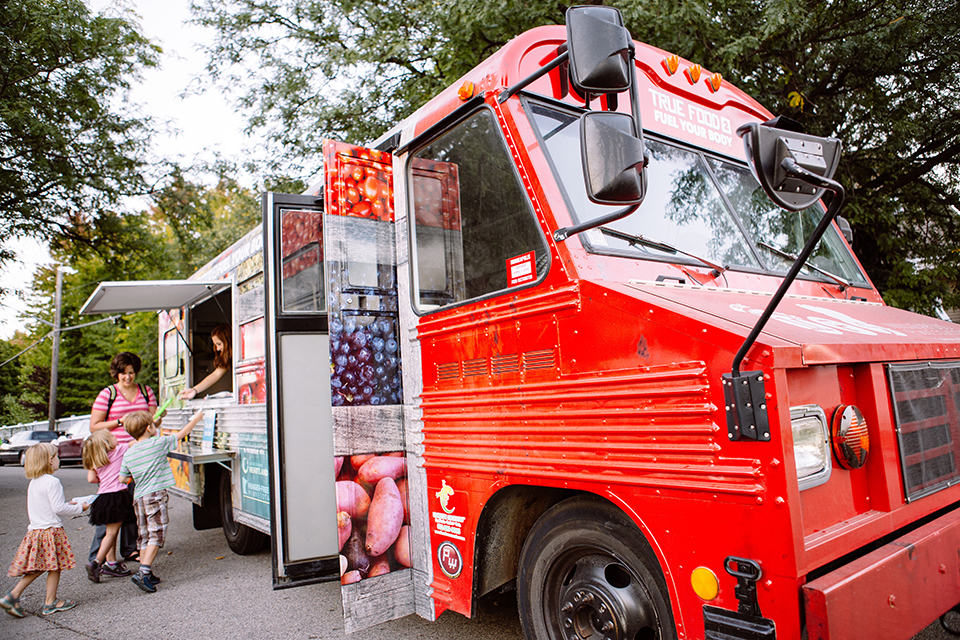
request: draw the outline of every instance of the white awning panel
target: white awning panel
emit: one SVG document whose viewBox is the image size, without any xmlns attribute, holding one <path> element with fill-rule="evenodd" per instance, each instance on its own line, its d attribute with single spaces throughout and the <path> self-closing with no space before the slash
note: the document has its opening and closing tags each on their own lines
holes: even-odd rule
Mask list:
<svg viewBox="0 0 960 640">
<path fill-rule="evenodd" d="M 229 287 L 232 283 L 228 280 L 208 281 L 170 280 L 155 281 L 101 282 L 80 310 L 80 314 L 102 314 L 168 310 L 192 305 Z"/>
</svg>

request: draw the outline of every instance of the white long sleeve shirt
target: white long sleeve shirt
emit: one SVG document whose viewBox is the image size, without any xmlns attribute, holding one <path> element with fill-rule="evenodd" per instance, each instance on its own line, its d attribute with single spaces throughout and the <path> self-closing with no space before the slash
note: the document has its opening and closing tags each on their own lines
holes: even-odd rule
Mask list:
<svg viewBox="0 0 960 640">
<path fill-rule="evenodd" d="M 30 522 L 28 530 L 44 529 L 63 526 L 61 516 L 70 516 L 79 515 L 84 511 L 81 504 L 71 504 L 65 501 L 62 483 L 52 474 L 46 474 L 31 481 L 28 488 L 28 514 Z"/>
</svg>

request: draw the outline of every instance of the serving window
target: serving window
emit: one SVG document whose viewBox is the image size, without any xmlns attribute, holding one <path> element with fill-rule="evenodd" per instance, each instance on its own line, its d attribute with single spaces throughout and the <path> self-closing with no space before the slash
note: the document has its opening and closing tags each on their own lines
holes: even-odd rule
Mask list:
<svg viewBox="0 0 960 640">
<path fill-rule="evenodd" d="M 214 362 L 216 354 L 212 337 L 213 330 L 220 325 L 227 325 L 232 350 L 236 348 L 233 332 L 232 301 L 230 290 L 226 290 L 196 305 L 189 311 L 192 355 L 188 386 L 195 386 L 216 369 Z M 225 391 L 234 392 L 234 384 L 233 357 L 231 357 L 230 370 L 197 397 L 208 396 Z"/>
</svg>

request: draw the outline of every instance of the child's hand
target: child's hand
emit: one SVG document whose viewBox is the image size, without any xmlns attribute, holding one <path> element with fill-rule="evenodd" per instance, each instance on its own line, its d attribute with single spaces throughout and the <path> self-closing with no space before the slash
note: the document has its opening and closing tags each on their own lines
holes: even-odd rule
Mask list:
<svg viewBox="0 0 960 640">
<path fill-rule="evenodd" d="M 82 510 L 84 511 L 88 511 L 90 508 L 91 504 L 87 502 L 83 502 L 85 503 L 82 503 Z"/>
<path fill-rule="evenodd" d="M 194 414 L 192 418 L 198 419 L 196 420 L 202 419 L 203 415 L 203 410 L 201 409 Z"/>
</svg>

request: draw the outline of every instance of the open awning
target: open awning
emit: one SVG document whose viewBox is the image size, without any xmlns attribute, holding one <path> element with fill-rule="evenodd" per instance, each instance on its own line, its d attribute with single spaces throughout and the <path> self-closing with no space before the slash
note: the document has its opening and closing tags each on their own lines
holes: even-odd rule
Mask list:
<svg viewBox="0 0 960 640">
<path fill-rule="evenodd" d="M 101 282 L 80 310 L 81 314 L 104 314 L 168 310 L 192 305 L 231 286 L 231 282 L 227 280 L 207 281 L 177 280 Z"/>
</svg>

